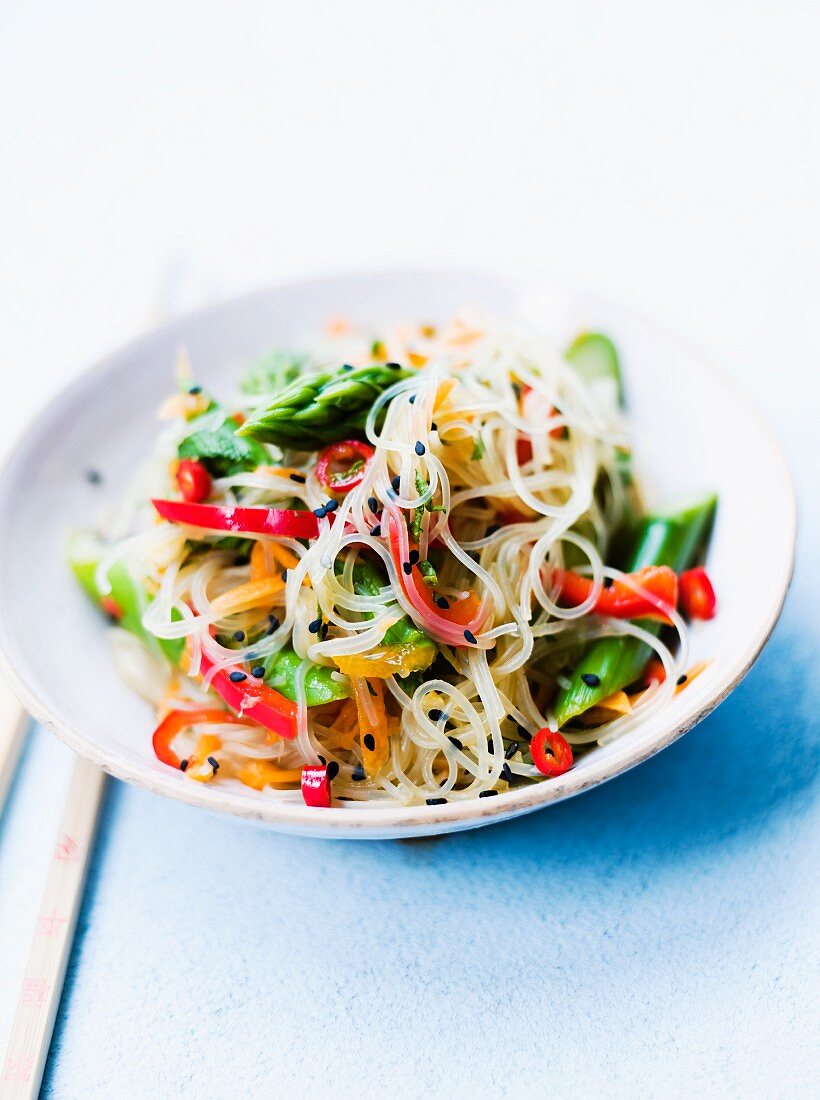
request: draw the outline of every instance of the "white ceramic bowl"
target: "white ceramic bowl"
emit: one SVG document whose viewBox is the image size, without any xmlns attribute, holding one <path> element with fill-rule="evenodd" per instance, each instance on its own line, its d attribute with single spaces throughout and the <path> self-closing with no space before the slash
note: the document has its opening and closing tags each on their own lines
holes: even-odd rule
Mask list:
<svg viewBox="0 0 820 1100">
<path fill-rule="evenodd" d="M 621 773 L 664 748 L 701 719 L 735 687 L 757 657 L 777 620 L 792 572 L 796 510 L 789 475 L 775 443 L 758 415 L 722 375 L 660 328 L 615 305 L 558 287 L 523 287 L 487 277 L 420 272 L 360 275 L 283 285 L 187 316 L 119 351 L 83 375 L 43 410 L 17 445 L 0 477 L 0 641 L 7 677 L 29 711 L 71 747 L 117 777 L 198 806 L 265 823 L 282 830 L 325 837 L 405 837 L 465 829 L 519 815 L 578 793 Z M 566 775 L 487 799 L 433 807 L 345 806 L 320 811 L 295 803 L 282 804 L 259 792 L 233 785 L 193 783 L 155 760 L 151 748 L 152 713 L 115 677 L 103 623 L 76 586 L 64 562 L 64 535 L 71 526 L 89 524 L 149 449 L 156 429 L 155 409 L 167 393 L 177 346 L 187 343 L 198 377 L 217 393 L 230 388 L 230 376 L 257 355 L 279 344 L 291 344 L 335 314 L 366 322 L 441 319 L 466 306 L 499 314 L 520 310 L 547 321 L 560 341 L 587 327 L 610 333 L 621 351 L 636 449 L 650 503 L 707 489 L 720 493 L 719 513 L 708 561 L 721 605 L 717 619 L 693 627 L 693 659 L 711 658 L 710 667 L 666 708 L 634 732 L 587 755 Z M 89 467 L 102 471 L 103 485 L 94 488 L 83 476 Z M 759 524 L 760 501 L 766 501 L 766 526 Z"/>
</svg>

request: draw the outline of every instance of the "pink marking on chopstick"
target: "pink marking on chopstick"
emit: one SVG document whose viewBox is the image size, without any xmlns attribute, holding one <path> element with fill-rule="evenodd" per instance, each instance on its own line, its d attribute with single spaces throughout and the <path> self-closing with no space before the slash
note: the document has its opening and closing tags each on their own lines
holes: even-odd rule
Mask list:
<svg viewBox="0 0 820 1100">
<path fill-rule="evenodd" d="M 28 1055 L 16 1058 L 10 1057 L 7 1063 L 7 1067 L 4 1074 L 4 1080 L 11 1081 L 16 1081 L 24 1083 L 29 1083 L 31 1079 L 31 1074 L 33 1067 L 33 1055 Z"/>
<path fill-rule="evenodd" d="M 29 978 L 24 981 L 21 993 L 20 1003 L 25 1007 L 41 1008 L 45 1005 L 49 989 L 49 984 L 46 978 L 41 979 Z"/>
<path fill-rule="evenodd" d="M 78 860 L 81 846 L 77 840 L 67 834 L 62 834 L 57 843 L 54 858 L 59 861 L 68 862 L 73 862 Z"/>
<path fill-rule="evenodd" d="M 57 936 L 67 923 L 68 918 L 64 916 L 59 916 L 54 913 L 47 915 L 40 916 L 38 924 L 38 934 L 45 936 Z"/>
</svg>

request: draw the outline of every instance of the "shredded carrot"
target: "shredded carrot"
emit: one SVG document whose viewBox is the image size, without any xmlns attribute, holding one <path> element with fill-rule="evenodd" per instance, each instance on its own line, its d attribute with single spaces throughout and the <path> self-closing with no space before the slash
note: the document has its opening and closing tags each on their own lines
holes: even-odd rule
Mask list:
<svg viewBox="0 0 820 1100">
<path fill-rule="evenodd" d="M 409 362 L 413 366 L 419 368 L 423 367 L 428 361 L 428 357 L 409 350 L 407 354 Z"/>
<path fill-rule="evenodd" d="M 358 724 L 363 764 L 368 777 L 372 779 L 386 762 L 389 756 L 389 733 L 384 698 L 383 682 L 379 680 L 372 681 L 364 678 L 355 678 L 351 680 L 353 686 L 358 715 Z"/>
</svg>

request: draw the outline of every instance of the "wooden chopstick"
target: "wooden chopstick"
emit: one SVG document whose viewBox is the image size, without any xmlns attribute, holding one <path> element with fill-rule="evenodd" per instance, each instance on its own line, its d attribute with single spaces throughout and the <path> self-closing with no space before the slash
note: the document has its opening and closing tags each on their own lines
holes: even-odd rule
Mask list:
<svg viewBox="0 0 820 1100">
<path fill-rule="evenodd" d="M 78 757 L 75 764 L 28 959 L 0 1082 L 0 1099 L 21 1100 L 38 1096 L 76 924 L 104 786 L 104 773 L 89 761 Z"/>
<path fill-rule="evenodd" d="M 28 716 L 16 697 L 7 686 L 4 680 L 0 676 L 0 813 L 1 813 L 19 761 L 29 722 Z"/>
</svg>

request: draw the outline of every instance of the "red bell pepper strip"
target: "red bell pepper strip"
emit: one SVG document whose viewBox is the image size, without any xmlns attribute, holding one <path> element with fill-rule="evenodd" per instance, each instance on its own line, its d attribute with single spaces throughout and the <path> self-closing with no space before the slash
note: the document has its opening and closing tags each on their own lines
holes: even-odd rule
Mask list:
<svg viewBox="0 0 820 1100">
<path fill-rule="evenodd" d="M 678 595 L 678 579 L 673 570 L 666 566 L 648 566 L 626 576 L 624 580 L 615 580 L 610 588 L 602 588 L 591 608 L 591 613 L 623 619 L 649 618 L 669 623 L 669 612 L 676 607 Z M 593 588 L 592 579 L 573 572 L 554 570 L 553 577 L 558 585 L 558 598 L 568 606 L 578 606 L 588 598 Z M 626 582 L 627 578 L 649 594 L 645 596 L 635 591 Z"/>
<path fill-rule="evenodd" d="M 232 681 L 228 671 L 224 669 L 215 674 L 210 682 L 217 695 L 243 718 L 269 729 L 284 739 L 293 740 L 297 735 L 297 705 L 260 681 L 250 677 L 239 682 Z M 203 675 L 207 675 L 215 663 L 202 652 L 200 666 Z"/>
<path fill-rule="evenodd" d="M 204 465 L 199 461 L 191 459 L 183 459 L 178 466 L 176 474 L 177 483 L 184 500 L 189 503 L 199 503 L 205 501 L 210 494 L 212 484 L 210 476 Z"/>
<path fill-rule="evenodd" d="M 287 509 L 271 509 L 259 507 L 231 507 L 158 499 L 153 499 L 152 503 L 160 516 L 170 522 L 234 534 L 252 534 L 310 539 L 319 536 L 319 521 L 312 512 Z"/>
<path fill-rule="evenodd" d="M 468 644 L 475 644 L 466 637 L 471 633 L 474 639 L 485 617 L 485 611 L 482 603 L 473 591 L 461 600 L 445 600 L 446 607 L 437 602 L 443 597 L 436 596 L 433 590 L 423 579 L 417 567 L 411 565 L 409 575 L 405 569 L 405 563 L 409 565 L 410 546 L 409 535 L 401 512 L 393 506 L 385 508 L 383 523 L 387 523 L 390 551 L 397 575 L 404 591 L 418 613 L 424 628 L 446 644 L 463 647 Z"/>
<path fill-rule="evenodd" d="M 706 620 L 712 619 L 716 613 L 716 596 L 713 587 L 705 569 L 697 567 L 682 573 L 680 577 L 680 593 L 681 605 L 687 618 Z"/>
<path fill-rule="evenodd" d="M 560 733 L 552 731 L 548 728 L 543 728 L 531 739 L 530 748 L 533 762 L 539 772 L 549 777 L 555 777 L 568 771 L 573 766 L 573 753 L 570 745 Z"/>
<path fill-rule="evenodd" d="M 177 735 L 185 729 L 197 724 L 208 723 L 221 723 L 246 724 L 240 718 L 223 710 L 215 708 L 200 708 L 191 710 L 179 709 L 170 711 L 154 731 L 152 741 L 154 752 L 160 761 L 174 768 L 180 768 L 181 761 L 170 745 Z"/>
<path fill-rule="evenodd" d="M 316 479 L 329 491 L 337 493 L 345 493 L 361 484 L 368 464 L 375 454 L 374 447 L 355 439 L 335 442 L 323 450 L 319 456 L 316 467 Z M 349 464 L 344 470 L 333 470 L 334 464 Z"/>
<path fill-rule="evenodd" d="M 331 807 L 331 782 L 328 776 L 327 768 L 322 766 L 304 766 L 301 772 L 301 790 L 304 801 L 308 806 L 326 808 Z"/>
</svg>

